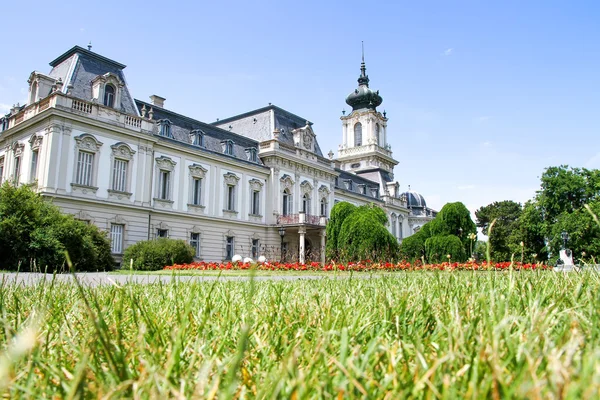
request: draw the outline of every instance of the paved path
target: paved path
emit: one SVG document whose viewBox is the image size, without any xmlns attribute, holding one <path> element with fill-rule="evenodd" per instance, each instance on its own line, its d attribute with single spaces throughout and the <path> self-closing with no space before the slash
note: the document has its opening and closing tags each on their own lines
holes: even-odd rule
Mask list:
<svg viewBox="0 0 600 400">
<path fill-rule="evenodd" d="M 86 285 L 94 286 L 103 285 L 133 283 L 146 284 L 162 282 L 163 283 L 170 283 L 174 280 L 181 282 L 192 282 L 213 281 L 217 280 L 226 281 L 246 281 L 250 280 L 250 276 L 210 275 L 176 275 L 175 277 L 171 275 L 151 275 L 135 274 L 131 275 L 117 274 L 112 274 L 101 272 L 95 273 L 80 273 L 76 274 L 79 281 Z M 0 282 L 14 283 L 26 285 L 32 285 L 44 281 L 51 282 L 53 278 L 53 274 L 33 273 L 0 273 Z M 346 278 L 351 275 L 332 276 L 334 275 L 259 275 L 254 277 L 256 281 L 280 281 L 313 280 L 327 278 Z M 57 274 L 55 278 L 57 282 L 73 282 L 73 276 L 70 274 Z M 355 274 L 353 277 L 369 278 L 375 276 L 370 274 Z"/>
</svg>

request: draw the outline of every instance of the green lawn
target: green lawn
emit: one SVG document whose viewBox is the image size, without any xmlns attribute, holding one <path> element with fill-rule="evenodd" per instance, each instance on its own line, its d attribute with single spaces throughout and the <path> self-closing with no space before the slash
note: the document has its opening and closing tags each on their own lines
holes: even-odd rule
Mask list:
<svg viewBox="0 0 600 400">
<path fill-rule="evenodd" d="M 275 281 L 229 281 L 112 286 L 84 288 L 66 284 L 0 287 L 1 324 L 0 392 L 8 398 L 298 398 L 494 398 L 598 398 L 600 394 L 600 275 L 592 273 L 527 272 L 508 273 L 434 272 L 401 273 L 374 279 Z"/>
</svg>

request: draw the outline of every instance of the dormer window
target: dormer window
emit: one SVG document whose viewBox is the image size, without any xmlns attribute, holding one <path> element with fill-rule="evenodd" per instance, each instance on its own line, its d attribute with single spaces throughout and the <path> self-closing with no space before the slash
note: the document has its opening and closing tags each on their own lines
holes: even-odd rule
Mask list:
<svg viewBox="0 0 600 400">
<path fill-rule="evenodd" d="M 246 151 L 245 149 L 248 160 L 248 161 L 252 162 L 256 162 L 258 161 L 257 154 L 257 149 L 253 147 L 251 148 L 247 148 Z"/>
<path fill-rule="evenodd" d="M 159 128 L 160 126 L 159 134 L 160 136 L 172 138 L 171 129 L 171 123 L 168 119 L 164 119 L 159 121 Z"/>
<path fill-rule="evenodd" d="M 378 188 L 370 188 L 371 193 L 372 197 L 377 198 L 378 196 Z"/>
<path fill-rule="evenodd" d="M 348 179 L 344 180 L 345 189 L 352 191 L 353 189 L 353 184 L 352 180 Z"/>
<path fill-rule="evenodd" d="M 105 85 L 104 96 L 104 100 L 103 104 L 108 107 L 114 107 L 115 99 L 115 87 L 111 84 L 107 84 Z"/>
<path fill-rule="evenodd" d="M 204 147 L 204 132 L 200 130 L 192 130 L 190 134 L 191 143 L 195 146 Z"/>
<path fill-rule="evenodd" d="M 224 154 L 233 156 L 233 146 L 234 144 L 232 140 L 226 140 L 221 142 L 222 148 L 223 148 L 223 152 Z"/>
<path fill-rule="evenodd" d="M 366 185 L 362 184 L 357 186 L 359 186 L 359 193 L 365 195 L 366 195 Z"/>
</svg>

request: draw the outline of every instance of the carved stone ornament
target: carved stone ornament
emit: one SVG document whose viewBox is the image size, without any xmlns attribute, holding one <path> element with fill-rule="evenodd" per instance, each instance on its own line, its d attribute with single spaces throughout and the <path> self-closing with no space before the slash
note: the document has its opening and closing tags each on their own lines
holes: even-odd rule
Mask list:
<svg viewBox="0 0 600 400">
<path fill-rule="evenodd" d="M 120 159 L 131 160 L 133 159 L 133 155 L 136 153 L 128 144 L 121 142 L 120 142 L 111 146 L 113 156 Z"/>
<path fill-rule="evenodd" d="M 125 225 L 126 225 L 127 221 L 120 215 L 114 215 L 116 216 L 108 221 L 111 223 Z"/>
<path fill-rule="evenodd" d="M 262 190 L 262 188 L 264 184 L 260 180 L 256 179 L 252 179 L 249 181 L 249 185 L 252 191 L 258 191 Z"/>
<path fill-rule="evenodd" d="M 289 175 L 285 174 L 281 177 L 280 181 L 282 184 L 282 189 L 292 189 L 295 183 Z"/>
<path fill-rule="evenodd" d="M 94 152 L 98 152 L 103 143 L 99 142 L 95 137 L 89 134 L 83 134 L 75 138 L 77 148 Z"/>
<path fill-rule="evenodd" d="M 18 157 L 22 155 L 24 150 L 24 144 L 18 142 L 14 142 L 12 146 L 13 153 L 15 157 Z"/>
<path fill-rule="evenodd" d="M 194 163 L 188 167 L 190 172 L 190 176 L 198 178 L 204 178 L 205 177 L 208 170 L 203 167 L 202 165 Z"/>
<path fill-rule="evenodd" d="M 155 159 L 158 167 L 159 169 L 167 171 L 173 171 L 177 163 L 168 157 L 162 156 Z"/>
<path fill-rule="evenodd" d="M 306 180 L 300 184 L 301 195 L 308 194 L 309 194 L 312 192 L 313 188 L 313 186 Z"/>
<path fill-rule="evenodd" d="M 34 150 L 39 149 L 41 146 L 43 141 L 43 137 L 39 135 L 33 134 L 35 135 L 32 135 L 29 141 L 32 150 Z"/>
<path fill-rule="evenodd" d="M 322 198 L 326 198 L 329 196 L 330 192 L 330 191 L 325 185 L 321 185 L 321 186 L 318 191 L 319 193 L 319 197 Z"/>
<path fill-rule="evenodd" d="M 306 149 L 311 150 L 312 150 L 313 138 L 310 132 L 306 131 L 303 134 L 303 144 Z"/>
<path fill-rule="evenodd" d="M 237 185 L 238 182 L 240 178 L 234 174 L 230 172 L 229 172 L 225 174 L 224 175 L 224 181 L 226 185 Z"/>
</svg>

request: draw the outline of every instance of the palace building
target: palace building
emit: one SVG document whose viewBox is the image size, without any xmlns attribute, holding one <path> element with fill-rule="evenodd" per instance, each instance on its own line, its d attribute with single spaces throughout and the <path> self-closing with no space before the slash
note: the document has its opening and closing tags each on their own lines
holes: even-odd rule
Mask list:
<svg viewBox="0 0 600 400">
<path fill-rule="evenodd" d="M 167 109 L 164 98 L 154 95 L 148 102 L 135 99 L 129 91 L 124 74 L 125 65 L 76 45 L 51 62 L 49 74 L 35 71 L 29 75 L 29 99 L 26 105 L 16 105 L 0 121 L 0 180 L 34 185 L 42 195 L 48 197 L 65 212 L 99 227 L 108 233 L 115 259 L 120 262 L 125 248 L 138 241 L 162 237 L 184 239 L 195 248 L 197 258 L 209 261 L 229 260 L 235 254 L 257 258 L 260 254 L 272 258 L 324 261 L 325 231 L 331 207 L 340 200 L 359 205 L 373 203 L 382 207 L 389 216 L 389 231 L 400 241 L 413 233 L 437 213 L 426 206 L 424 197 L 413 191 L 401 192 L 393 170 L 397 164 L 388 141 L 388 118 L 376 109 L 383 101 L 378 91 L 371 90 L 363 58 L 357 88 L 345 99 L 353 111 L 342 117 L 342 138 L 338 156 L 322 153 L 311 121 L 276 106 L 271 105 L 211 123 L 202 122 Z"/>
</svg>

